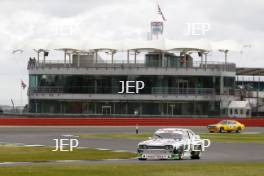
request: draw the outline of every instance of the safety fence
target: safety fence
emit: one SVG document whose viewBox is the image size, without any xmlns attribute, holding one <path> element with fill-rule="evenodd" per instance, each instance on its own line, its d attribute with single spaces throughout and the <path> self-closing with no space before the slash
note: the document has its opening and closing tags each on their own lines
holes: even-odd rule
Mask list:
<svg viewBox="0 0 264 176">
<path fill-rule="evenodd" d="M 43 116 L 39 117 L 15 116 L 9 117 L 7 116 L 3 117 L 3 115 L 0 119 L 0 126 L 138 126 L 196 126 L 205 126 L 216 123 L 224 119 L 231 119 L 229 118 L 178 118 L 180 117 L 175 118 L 171 118 L 165 117 L 166 118 L 161 118 L 133 117 L 135 116 L 127 117 L 121 117 L 117 118 L 113 117 L 109 118 L 105 117 L 66 117 L 68 118 L 58 116 L 48 117 Z M 264 127 L 264 118 L 247 118 L 249 119 L 239 118 L 234 119 L 248 126 L 255 127 Z"/>
</svg>

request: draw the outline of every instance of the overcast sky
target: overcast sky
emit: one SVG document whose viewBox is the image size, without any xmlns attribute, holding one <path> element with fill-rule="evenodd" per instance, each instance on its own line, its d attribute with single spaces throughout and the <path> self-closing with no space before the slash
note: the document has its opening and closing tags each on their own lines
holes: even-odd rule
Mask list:
<svg viewBox="0 0 264 176">
<path fill-rule="evenodd" d="M 10 104 L 12 98 L 17 106 L 21 103 L 20 96 L 20 80 L 28 81 L 26 65 L 29 56 L 33 54 L 32 50 L 27 50 L 21 54 L 12 54 L 12 51 L 36 38 L 49 38 L 49 39 L 61 37 L 65 38 L 84 39 L 95 38 L 116 40 L 125 39 L 146 39 L 150 28 L 149 22 L 157 18 L 157 13 L 156 0 L 47 0 L 43 1 L 37 0 L 0 0 L 0 104 Z M 230 40 L 235 42 L 242 46 L 250 44 L 252 48 L 243 48 L 243 54 L 236 52 L 230 54 L 229 58 L 231 62 L 236 62 L 238 66 L 259 67 L 264 67 L 263 55 L 264 55 L 264 0 L 159 0 L 160 6 L 166 18 L 166 38 L 170 39 L 179 40 L 199 39 L 203 38 L 214 41 L 223 40 Z M 209 24 L 210 30 L 201 35 L 191 35 L 187 34 L 187 24 L 198 24 L 196 23 Z M 23 92 L 23 103 L 28 102 L 25 89 Z M 210 60 L 221 60 L 221 58 L 212 54 Z"/>
</svg>

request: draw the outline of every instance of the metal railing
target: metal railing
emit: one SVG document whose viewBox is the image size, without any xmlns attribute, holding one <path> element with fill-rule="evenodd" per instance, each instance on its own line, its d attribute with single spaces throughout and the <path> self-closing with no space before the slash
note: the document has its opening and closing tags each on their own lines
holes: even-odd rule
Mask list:
<svg viewBox="0 0 264 176">
<path fill-rule="evenodd" d="M 118 94 L 120 88 L 118 87 L 97 87 L 95 90 L 95 87 L 91 86 L 73 86 L 69 87 L 49 86 L 44 86 L 46 87 L 40 86 L 42 87 L 30 88 L 29 90 L 29 94 L 39 93 L 58 94 L 68 93 L 71 94 Z M 154 94 L 156 95 L 161 94 L 182 95 L 214 95 L 215 93 L 215 89 L 213 88 L 181 88 L 161 87 L 153 87 L 143 92 L 139 92 L 139 94 Z"/>
<path fill-rule="evenodd" d="M 63 87 L 53 86 L 42 86 L 44 87 L 40 86 L 42 87 L 29 88 L 28 91 L 29 94 L 34 93 L 62 93 L 64 92 Z"/>
<path fill-rule="evenodd" d="M 62 60 L 47 60 L 44 62 L 38 62 L 33 64 L 31 63 L 28 64 L 28 69 L 43 68 L 122 68 L 120 69 L 129 68 L 169 68 L 182 69 L 180 68 L 189 69 L 212 69 L 226 71 L 230 71 L 234 72 L 236 71 L 236 67 L 234 63 L 228 63 L 212 61 L 203 62 L 199 61 L 185 62 L 187 63 L 179 62 L 163 64 L 159 62 L 155 63 L 145 63 L 145 62 L 141 60 L 140 62 L 134 63 L 128 62 L 124 60 L 114 60 L 113 62 L 108 60 L 106 61 L 97 61 L 99 62 L 95 63 L 92 61 L 87 61 L 86 63 L 82 63 L 78 65 L 77 63 L 70 62 L 66 62 L 66 63 Z"/>
<path fill-rule="evenodd" d="M 152 89 L 152 94 L 167 94 L 184 95 L 214 95 L 215 93 L 215 89 L 211 88 L 165 88 L 159 87 L 155 87 L 153 88 Z"/>
</svg>

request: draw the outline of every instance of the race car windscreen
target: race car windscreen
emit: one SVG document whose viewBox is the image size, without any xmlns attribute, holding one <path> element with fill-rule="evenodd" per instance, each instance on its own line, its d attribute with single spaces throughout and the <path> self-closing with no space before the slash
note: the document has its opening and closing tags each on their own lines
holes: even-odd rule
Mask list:
<svg viewBox="0 0 264 176">
<path fill-rule="evenodd" d="M 154 133 L 154 138 L 169 139 L 182 140 L 183 136 L 182 134 L 176 133 L 156 133 L 155 135 Z"/>
</svg>

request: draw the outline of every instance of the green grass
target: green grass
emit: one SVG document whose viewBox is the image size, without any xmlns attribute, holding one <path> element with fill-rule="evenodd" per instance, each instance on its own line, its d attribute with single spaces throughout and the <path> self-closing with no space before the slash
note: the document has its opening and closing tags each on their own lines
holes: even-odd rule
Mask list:
<svg viewBox="0 0 264 176">
<path fill-rule="evenodd" d="M 54 148 L 44 147 L 29 147 L 9 146 L 0 146 L 0 162 L 25 162 L 38 161 L 59 160 L 90 160 L 111 159 L 123 159 L 136 157 L 136 154 L 125 152 L 103 151 L 95 149 L 76 149 L 71 152 L 56 152 L 50 151 Z"/>
<path fill-rule="evenodd" d="M 148 138 L 149 137 L 153 136 L 153 134 L 149 133 L 142 133 L 138 134 L 132 133 L 115 133 L 103 134 L 97 133 L 99 134 L 78 134 L 79 137 L 84 138 L 91 138 L 108 139 L 140 139 L 144 140 Z"/>
<path fill-rule="evenodd" d="M 236 142 L 253 143 L 264 143 L 264 133 L 254 134 L 250 134 L 228 133 L 204 133 L 200 135 L 202 136 L 200 137 L 210 139 L 211 141 L 220 142 Z"/>
<path fill-rule="evenodd" d="M 30 166 L 18 166 L 0 167 L 0 175 L 7 176 L 73 176 L 213 176 L 263 176 L 264 170 L 264 163 L 250 163 L 246 162 L 242 163 L 229 163 L 231 162 L 223 163 L 182 163 L 178 162 L 170 163 L 155 163 L 149 164 L 142 162 L 143 163 L 131 164 L 73 164 L 69 165 L 65 164 L 54 164 L 56 165 L 45 164 Z"/>
<path fill-rule="evenodd" d="M 237 142 L 256 143 L 264 143 L 264 133 L 254 134 L 233 133 L 232 133 L 202 133 L 201 136 L 203 138 L 209 139 L 214 142 Z M 102 138 L 115 139 L 134 139 L 145 140 L 152 136 L 152 134 L 150 133 L 142 133 L 138 134 L 132 133 L 124 133 L 120 134 L 80 134 L 78 135 L 82 138 L 99 138 L 104 139 Z"/>
</svg>

